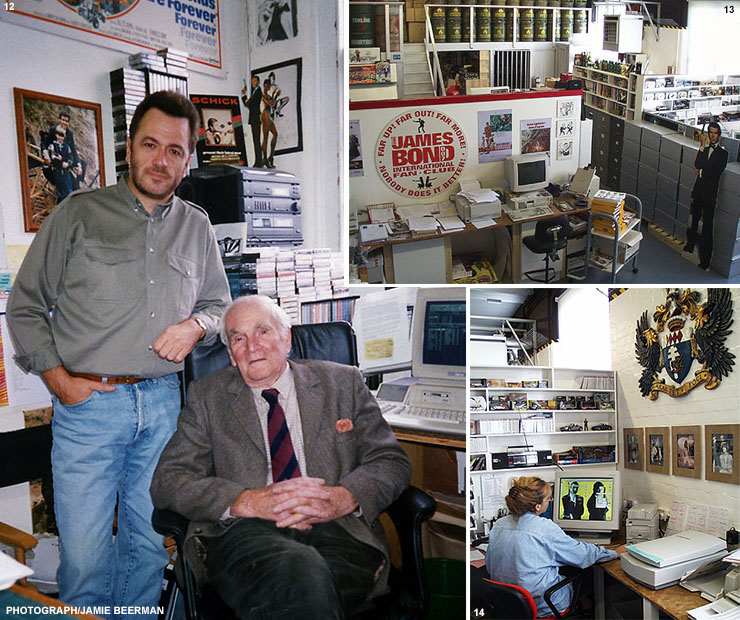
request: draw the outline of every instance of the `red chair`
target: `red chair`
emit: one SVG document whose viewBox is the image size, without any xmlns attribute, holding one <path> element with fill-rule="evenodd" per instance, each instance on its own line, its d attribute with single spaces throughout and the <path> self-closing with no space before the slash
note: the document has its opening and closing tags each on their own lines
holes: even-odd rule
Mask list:
<svg viewBox="0 0 740 620">
<path fill-rule="evenodd" d="M 521 586 L 496 582 L 486 578 L 481 579 L 479 594 L 481 602 L 489 617 L 495 620 L 556 620 L 575 617 L 582 612 L 575 603 L 571 607 L 564 612 L 559 612 L 551 600 L 552 595 L 558 590 L 571 583 L 575 584 L 572 601 L 577 601 L 580 592 L 581 582 L 581 571 L 578 572 L 567 577 L 548 589 L 544 594 L 544 598 L 554 615 L 538 618 L 536 605 L 531 593 Z"/>
</svg>

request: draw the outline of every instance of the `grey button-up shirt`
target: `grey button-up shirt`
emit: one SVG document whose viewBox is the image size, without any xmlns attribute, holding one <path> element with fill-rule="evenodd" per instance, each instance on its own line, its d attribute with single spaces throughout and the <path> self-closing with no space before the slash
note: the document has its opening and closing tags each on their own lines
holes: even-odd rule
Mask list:
<svg viewBox="0 0 740 620">
<path fill-rule="evenodd" d="M 130 375 L 152 378 L 178 371 L 183 366 L 161 359 L 152 349 L 155 339 L 168 327 L 191 317 L 199 317 L 207 327 L 205 345 L 216 338 L 221 315 L 231 296 L 213 230 L 203 210 L 174 196 L 170 204 L 156 206 L 150 216 L 122 179 L 117 185 L 94 191 L 73 194 L 53 211 L 36 235 L 11 290 L 7 312 L 8 323 L 17 351 L 16 359 L 23 369 L 41 372 L 61 364 L 69 371 L 111 376 Z"/>
</svg>

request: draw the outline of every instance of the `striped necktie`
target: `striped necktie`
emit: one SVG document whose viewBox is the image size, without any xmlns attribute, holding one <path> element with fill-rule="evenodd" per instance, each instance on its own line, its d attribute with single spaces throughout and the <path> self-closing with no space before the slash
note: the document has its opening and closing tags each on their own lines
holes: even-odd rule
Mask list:
<svg viewBox="0 0 740 620">
<path fill-rule="evenodd" d="M 278 390 L 271 388 L 262 391 L 261 395 L 269 403 L 268 420 L 268 440 L 270 447 L 273 481 L 274 483 L 300 476 L 300 472 L 294 451 L 283 408 L 278 401 Z"/>
</svg>

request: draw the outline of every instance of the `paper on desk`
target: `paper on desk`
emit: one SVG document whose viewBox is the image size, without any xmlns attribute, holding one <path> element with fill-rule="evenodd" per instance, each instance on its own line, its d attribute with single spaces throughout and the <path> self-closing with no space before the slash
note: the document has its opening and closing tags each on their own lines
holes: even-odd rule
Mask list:
<svg viewBox="0 0 740 620">
<path fill-rule="evenodd" d="M 372 208 L 368 206 L 368 214 L 369 218 L 372 223 L 384 223 L 390 220 L 395 219 L 395 213 L 392 207 Z"/>
<path fill-rule="evenodd" d="M 496 222 L 493 217 L 482 217 L 484 218 L 479 218 L 471 220 L 471 224 L 477 228 L 480 229 L 496 225 Z"/>
<path fill-rule="evenodd" d="M 437 216 L 436 219 L 444 231 L 461 230 L 465 228 L 465 225 L 460 218 L 456 215 L 452 216 Z"/>
<path fill-rule="evenodd" d="M 402 220 L 404 218 L 411 220 L 433 215 L 431 205 L 406 205 L 397 207 L 396 210 Z"/>
<path fill-rule="evenodd" d="M 6 589 L 13 585 L 14 581 L 33 574 L 33 570 L 17 561 L 0 550 L 0 590 Z"/>
<path fill-rule="evenodd" d="M 457 194 L 467 199 L 470 203 L 474 204 L 490 202 L 494 202 L 499 199 L 498 193 L 489 188 L 483 188 L 475 190 L 458 192 Z"/>
<path fill-rule="evenodd" d="M 449 217 L 457 217 L 457 211 L 454 202 L 447 201 L 438 203 L 432 206 L 432 214 L 436 216 Z"/>
<path fill-rule="evenodd" d="M 728 562 L 735 564 L 739 564 L 740 562 L 740 549 L 737 549 L 724 558 L 723 561 Z"/>
<path fill-rule="evenodd" d="M 409 228 L 413 231 L 436 231 L 438 226 L 436 219 L 432 215 L 415 218 L 408 218 Z"/>
</svg>

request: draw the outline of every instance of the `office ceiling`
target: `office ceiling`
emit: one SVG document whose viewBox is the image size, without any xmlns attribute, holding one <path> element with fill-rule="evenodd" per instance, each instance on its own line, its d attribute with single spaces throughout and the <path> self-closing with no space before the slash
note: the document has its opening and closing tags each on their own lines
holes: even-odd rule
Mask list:
<svg viewBox="0 0 740 620">
<path fill-rule="evenodd" d="M 524 301 L 532 294 L 534 289 L 530 288 L 515 288 L 509 289 L 497 287 L 488 289 L 476 288 L 471 288 L 470 293 L 470 312 L 471 316 L 492 316 L 509 318 L 514 316 L 516 312 Z"/>
</svg>

